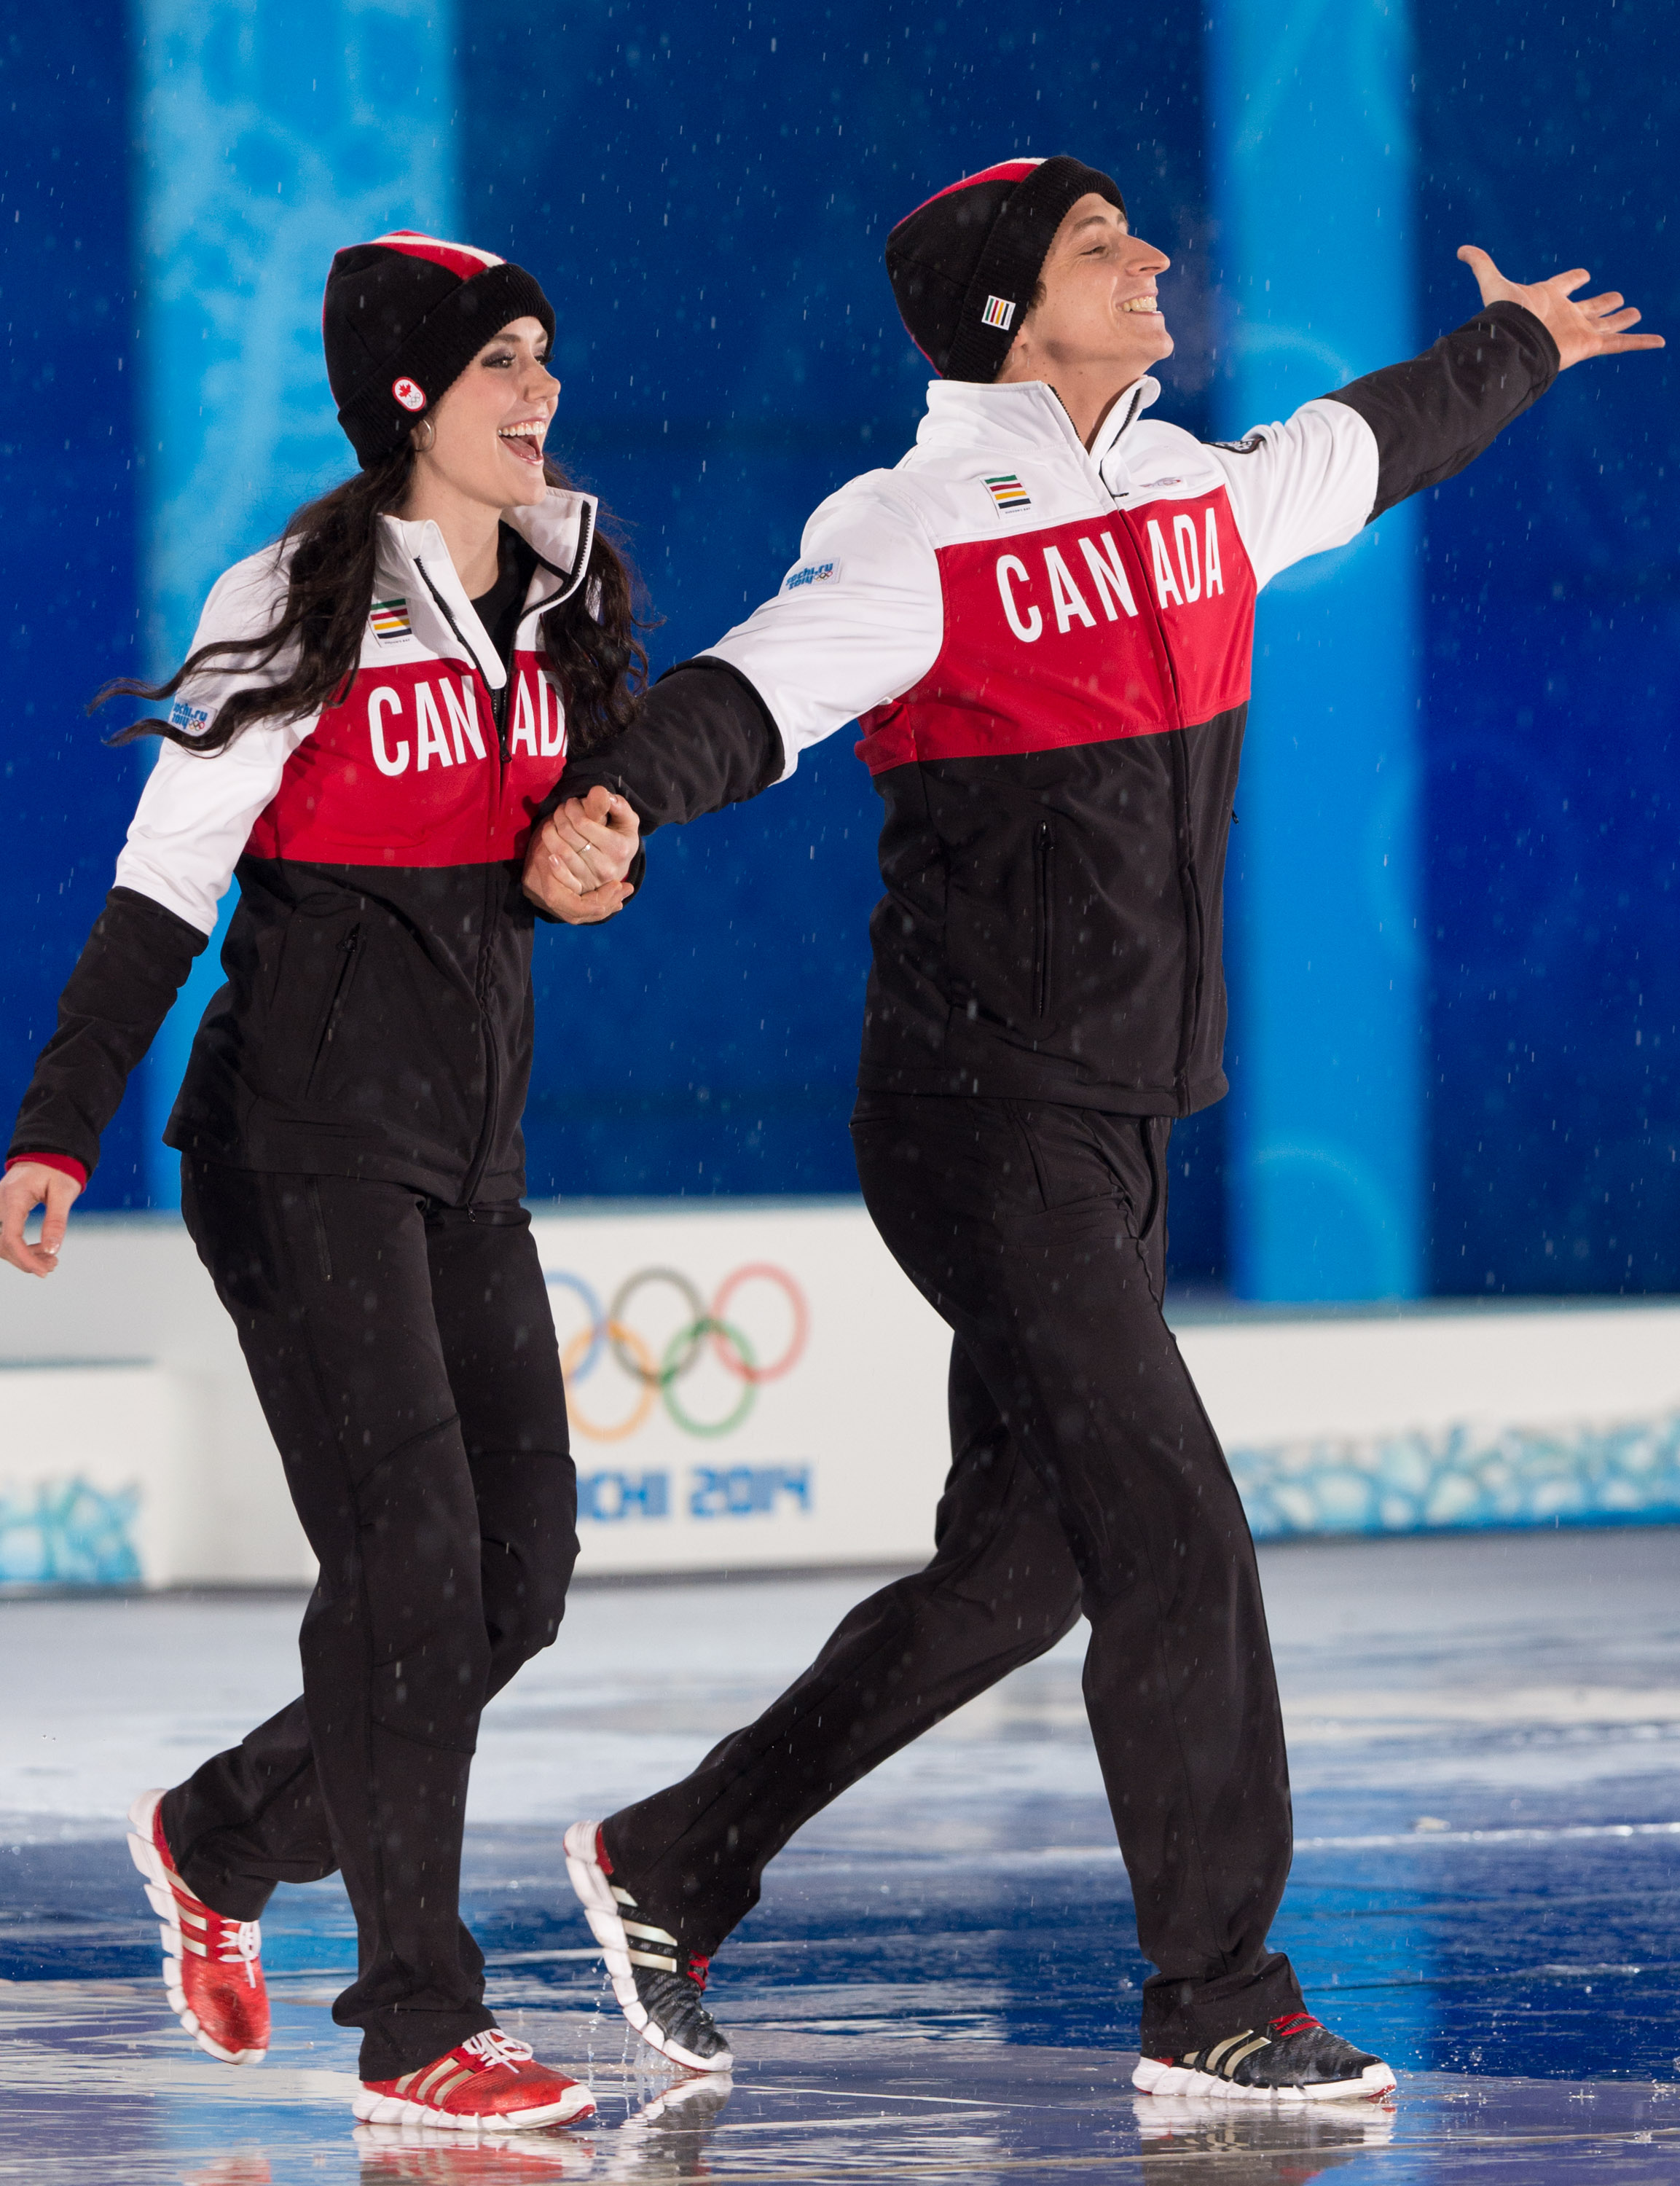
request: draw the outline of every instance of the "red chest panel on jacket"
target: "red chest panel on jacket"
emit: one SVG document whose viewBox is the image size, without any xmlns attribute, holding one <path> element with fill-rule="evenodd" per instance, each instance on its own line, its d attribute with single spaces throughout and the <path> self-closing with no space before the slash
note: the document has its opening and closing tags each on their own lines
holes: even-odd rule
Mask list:
<svg viewBox="0 0 1680 2186">
<path fill-rule="evenodd" d="M 255 825 L 248 847 L 252 855 L 314 862 L 428 867 L 501 861 L 522 855 L 535 810 L 552 787 L 564 765 L 566 739 L 563 709 L 530 651 L 515 653 L 507 722 L 508 761 L 501 763 L 488 687 L 473 669 L 441 660 L 361 668 L 344 703 L 323 711 L 313 731 L 287 763 L 277 793 Z"/>
<path fill-rule="evenodd" d="M 1255 583 L 1223 488 L 1197 498 L 1096 515 L 1033 532 L 938 549 L 945 621 L 943 649 L 930 672 L 904 697 L 865 716 L 858 752 L 875 774 L 910 761 L 1002 755 L 1154 733 L 1206 720 L 1249 698 Z"/>
</svg>

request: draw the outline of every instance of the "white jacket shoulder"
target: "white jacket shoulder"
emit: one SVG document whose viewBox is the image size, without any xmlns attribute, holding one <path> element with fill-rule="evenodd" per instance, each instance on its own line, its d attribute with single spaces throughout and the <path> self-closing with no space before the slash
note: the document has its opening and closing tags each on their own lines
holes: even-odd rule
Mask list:
<svg viewBox="0 0 1680 2186">
<path fill-rule="evenodd" d="M 319 714 L 283 722 L 268 716 L 249 724 L 221 751 L 193 751 L 175 742 L 165 742 L 148 780 L 116 868 L 115 883 L 149 897 L 207 934 L 214 930 L 218 906 L 255 820 L 273 798 L 287 761 L 313 728 Z M 188 653 L 211 643 L 249 640 L 255 645 L 271 630 L 285 601 L 288 556 L 272 546 L 229 568 L 211 588 Z M 182 735 L 200 738 L 210 731 L 221 705 L 238 688 L 285 673 L 290 648 L 275 663 L 259 668 L 233 652 L 210 662 L 185 681 L 169 708 L 170 726 Z"/>
<path fill-rule="evenodd" d="M 1235 442 L 1207 444 L 1205 452 L 1219 465 L 1258 586 L 1304 557 L 1346 544 L 1359 534 L 1374 506 L 1378 480 L 1378 455 L 1375 435 L 1363 417 L 1345 404 L 1326 396 L 1309 401 L 1285 420 L 1259 426 Z"/>
<path fill-rule="evenodd" d="M 804 526 L 798 558 L 770 598 L 708 651 L 733 665 L 753 684 L 779 726 L 791 774 L 801 750 L 915 684 L 937 659 L 943 636 L 943 606 L 937 556 L 921 513 L 913 476 L 904 467 L 869 472 L 853 479 L 820 504 Z"/>
<path fill-rule="evenodd" d="M 260 637 L 271 628 L 283 607 L 287 591 L 292 548 L 271 545 L 230 566 L 217 578 L 205 600 L 193 641 L 193 649 L 206 642 L 242 636 Z"/>
</svg>

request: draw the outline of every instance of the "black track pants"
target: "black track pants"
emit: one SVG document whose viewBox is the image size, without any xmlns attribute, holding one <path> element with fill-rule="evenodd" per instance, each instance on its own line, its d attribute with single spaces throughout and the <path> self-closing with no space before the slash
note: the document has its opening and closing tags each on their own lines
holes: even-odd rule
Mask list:
<svg viewBox="0 0 1680 2186">
<path fill-rule="evenodd" d="M 955 1330 L 950 1397 L 953 1456 L 930 1566 L 871 1597 L 847 1617 L 813 1667 L 753 1724 L 723 1741 L 686 1780 L 608 1821 L 608 1850 L 643 1903 L 680 1923 L 686 1948 L 708 1954 L 757 1901 L 763 1868 L 798 1827 L 851 1783 L 1011 1669 L 1047 1650 L 1083 1612 L 1091 1625 L 1084 1679 L 1087 1710 L 1135 1902 L 1141 1947 L 1158 1970 L 1144 1991 L 1142 2042 L 1152 2054 L 1197 2049 L 1301 2005 L 1292 1970 L 1266 1942 L 1291 1863 L 1291 1824 L 1284 1739 L 1252 1539 L 1223 1455 L 1162 1314 L 1168 1123 L 1010 1101 L 864 1095 L 852 1129 L 870 1214 L 899 1263 Z"/>
<path fill-rule="evenodd" d="M 257 1174 L 188 1160 L 183 1165 L 183 1214 L 238 1336 L 321 1573 L 301 1628 L 304 1695 L 165 1796 L 163 1829 L 188 1884 L 227 1917 L 256 1918 L 277 1881 L 311 1881 L 341 1867 L 359 1929 L 359 1974 L 333 2015 L 363 2030 L 362 2077 L 388 2079 L 423 2065 L 493 2022 L 483 2003 L 483 1958 L 457 1914 L 463 1810 L 482 1704 L 556 1635 L 576 1553 L 574 1477 L 552 1314 L 526 1213 L 517 1203 L 451 1208 L 398 1186 L 331 1177 Z"/>
</svg>

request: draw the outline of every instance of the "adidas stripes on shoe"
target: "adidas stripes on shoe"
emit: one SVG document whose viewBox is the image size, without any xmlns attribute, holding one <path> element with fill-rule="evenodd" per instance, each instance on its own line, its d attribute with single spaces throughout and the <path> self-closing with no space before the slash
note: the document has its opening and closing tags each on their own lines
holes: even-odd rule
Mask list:
<svg viewBox="0 0 1680 2186">
<path fill-rule="evenodd" d="M 1199 2050 L 1168 2058 L 1142 2057 L 1133 2075 L 1134 2085 L 1147 2094 L 1175 2096 L 1197 2094 L 1228 2099 L 1335 2100 L 1380 2098 L 1396 2086 L 1394 2072 L 1377 2057 L 1358 2049 L 1303 2011 L 1275 2018 L 1263 2030 L 1247 2030 Z"/>
<path fill-rule="evenodd" d="M 509 2133 L 572 2122 L 593 2114 L 596 2106 L 588 2088 L 536 2061 L 529 2045 L 494 2028 L 481 2032 L 424 2066 L 390 2081 L 363 2082 L 351 2105 L 356 2116 L 367 2124 L 420 2125 L 468 2132 Z"/>
<path fill-rule="evenodd" d="M 182 2026 L 210 2055 L 234 2065 L 258 2065 L 266 2054 L 270 2037 L 270 2012 L 260 1955 L 260 1924 L 224 1918 L 193 1893 L 178 1873 L 163 1832 L 160 1816 L 161 1790 L 140 1794 L 129 1810 L 131 1858 L 145 1881 L 147 1897 L 161 1925 L 164 1983 L 170 2003 Z"/>
<path fill-rule="evenodd" d="M 568 1874 L 602 1953 L 616 1998 L 628 2022 L 649 2045 L 687 2071 L 726 2074 L 734 2062 L 727 2041 L 703 2004 L 703 1995 L 708 1960 L 684 1953 L 678 1937 L 647 1919 L 637 1919 L 637 1898 L 614 1876 L 596 1822 L 578 1822 L 568 1827 L 563 1841 Z"/>
</svg>

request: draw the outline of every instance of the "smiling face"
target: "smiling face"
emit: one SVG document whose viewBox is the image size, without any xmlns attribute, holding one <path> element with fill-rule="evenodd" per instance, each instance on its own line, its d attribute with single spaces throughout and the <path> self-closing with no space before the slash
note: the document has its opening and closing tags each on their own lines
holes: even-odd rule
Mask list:
<svg viewBox="0 0 1680 2186">
<path fill-rule="evenodd" d="M 1102 196 L 1090 192 L 1078 199 L 1062 220 L 1042 269 L 1039 294 L 1026 315 L 998 378 L 1000 383 L 1041 378 L 1057 385 L 1095 373 L 1112 382 L 1115 391 L 1130 384 L 1173 350 L 1156 294 L 1157 277 L 1171 263 L 1164 253 L 1129 232 L 1124 216 Z"/>
<path fill-rule="evenodd" d="M 515 319 L 483 347 L 428 413 L 432 433 L 428 442 L 423 421 L 417 429 L 417 483 L 435 492 L 496 510 L 541 502 L 547 490 L 542 457 L 543 442 L 561 388 L 547 368 L 548 339 L 541 322 L 532 316 Z"/>
</svg>

